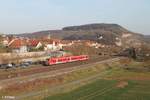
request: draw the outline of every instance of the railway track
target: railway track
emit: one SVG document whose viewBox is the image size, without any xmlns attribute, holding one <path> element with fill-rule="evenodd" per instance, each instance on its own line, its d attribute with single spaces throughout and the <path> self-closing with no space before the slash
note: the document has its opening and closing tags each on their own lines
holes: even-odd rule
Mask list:
<svg viewBox="0 0 150 100">
<path fill-rule="evenodd" d="M 111 71 L 106 71 L 101 73 L 100 73 L 96 75 L 92 76 L 89 77 L 84 79 L 78 80 L 73 81 L 69 83 L 56 86 L 57 87 L 50 88 L 46 90 L 34 92 L 27 93 L 19 96 L 15 97 L 15 100 L 24 100 L 26 98 L 43 95 L 43 94 L 48 93 L 53 91 L 58 90 L 62 88 L 65 88 L 67 86 L 77 85 L 81 83 L 88 82 L 90 82 L 92 79 L 93 81 L 99 79 L 105 74 L 110 72 Z M 62 74 L 73 72 L 72 71 L 80 70 L 85 68 L 85 69 L 89 67 L 93 67 L 93 65 L 104 63 L 109 62 L 114 62 L 120 60 L 120 58 L 112 58 L 114 59 L 110 59 L 98 62 L 91 64 L 87 64 L 86 66 L 84 65 L 79 66 L 76 68 L 71 69 L 67 70 L 64 72 L 59 73 L 60 76 Z M 90 95 L 93 99 L 93 96 L 97 95 L 96 96 L 102 95 L 112 90 L 113 89 L 113 85 L 110 86 L 105 88 L 101 90 L 97 91 L 92 94 L 86 95 L 85 97 L 77 98 L 80 100 L 86 100 Z M 56 75 L 58 75 L 59 74 L 55 74 L 55 75 L 51 75 L 51 77 L 53 77 Z M 89 99 L 91 99 L 90 97 Z"/>
<path fill-rule="evenodd" d="M 107 57 L 98 57 L 90 59 L 87 61 L 79 62 L 75 62 L 63 64 L 61 64 L 49 66 L 36 65 L 36 66 L 30 68 L 20 69 L 21 70 L 15 69 L 10 69 L 6 71 L 4 69 L 3 71 L 1 70 L 0 78 L 0 82 L 2 80 L 14 78 L 22 76 L 26 76 L 34 74 L 46 72 L 58 70 L 66 68 L 75 67 L 81 65 L 89 64 L 101 61 L 109 58 Z"/>
<path fill-rule="evenodd" d="M 22 76 L 17 77 L 9 79 L 2 80 L 0 81 L 0 85 L 1 87 L 5 87 L 11 84 L 20 83 L 31 81 L 33 81 L 37 79 L 43 78 L 47 78 L 54 77 L 56 76 L 65 74 L 70 73 L 74 71 L 75 71 L 88 68 L 89 67 L 91 67 L 97 64 L 99 64 L 107 62 L 117 61 L 120 59 L 118 58 L 112 58 L 114 59 L 110 59 L 97 62 L 85 64 L 72 67 L 63 68 L 58 70 L 54 70 L 46 72 L 33 74 L 32 75 Z"/>
</svg>

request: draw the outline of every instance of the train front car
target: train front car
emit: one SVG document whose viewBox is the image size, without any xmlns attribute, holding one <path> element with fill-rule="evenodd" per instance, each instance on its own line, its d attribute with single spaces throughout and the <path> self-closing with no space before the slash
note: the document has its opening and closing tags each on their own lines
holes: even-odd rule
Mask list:
<svg viewBox="0 0 150 100">
<path fill-rule="evenodd" d="M 49 65 L 53 65 L 57 64 L 57 58 L 50 58 L 49 61 Z"/>
<path fill-rule="evenodd" d="M 56 58 L 49 58 L 48 60 L 47 58 L 43 65 L 46 66 L 48 66 L 56 64 Z"/>
</svg>

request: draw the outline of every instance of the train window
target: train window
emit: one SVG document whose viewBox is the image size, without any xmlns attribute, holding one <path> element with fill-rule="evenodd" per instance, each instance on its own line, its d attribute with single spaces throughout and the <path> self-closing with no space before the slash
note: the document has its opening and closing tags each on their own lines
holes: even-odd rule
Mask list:
<svg viewBox="0 0 150 100">
<path fill-rule="evenodd" d="M 77 60 L 78 58 L 79 57 L 74 57 L 74 60 Z"/>
<path fill-rule="evenodd" d="M 72 57 L 72 60 L 76 60 L 76 57 Z"/>
<path fill-rule="evenodd" d="M 67 59 L 68 60 L 70 60 L 69 56 Z"/>
<path fill-rule="evenodd" d="M 49 60 L 54 63 L 57 61 L 54 59 Z"/>
<path fill-rule="evenodd" d="M 82 56 L 79 56 L 76 58 L 81 59 L 82 59 Z"/>
<path fill-rule="evenodd" d="M 66 61 L 65 57 L 64 59 L 63 57 L 62 61 Z"/>
<path fill-rule="evenodd" d="M 58 59 L 58 62 L 61 62 L 62 60 L 63 59 Z"/>
</svg>

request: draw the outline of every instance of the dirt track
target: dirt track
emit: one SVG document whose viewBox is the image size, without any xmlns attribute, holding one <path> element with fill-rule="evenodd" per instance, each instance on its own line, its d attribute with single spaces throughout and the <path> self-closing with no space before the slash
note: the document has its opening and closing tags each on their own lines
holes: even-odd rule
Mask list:
<svg viewBox="0 0 150 100">
<path fill-rule="evenodd" d="M 2 80 L 9 79 L 17 77 L 31 75 L 33 74 L 46 72 L 53 71 L 65 68 L 71 67 L 75 67 L 81 65 L 88 64 L 104 60 L 110 58 L 108 57 L 93 57 L 87 61 L 80 62 L 76 62 L 64 64 L 60 64 L 51 66 L 46 66 L 38 65 L 35 67 L 28 68 L 24 69 L 20 69 L 20 70 L 17 69 L 13 70 L 15 69 L 10 69 L 7 71 L 2 71 L 1 69 L 0 80 Z"/>
</svg>

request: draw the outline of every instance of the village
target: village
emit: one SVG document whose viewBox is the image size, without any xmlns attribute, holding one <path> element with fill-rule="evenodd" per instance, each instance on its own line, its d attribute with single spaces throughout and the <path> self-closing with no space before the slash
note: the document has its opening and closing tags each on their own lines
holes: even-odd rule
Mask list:
<svg viewBox="0 0 150 100">
<path fill-rule="evenodd" d="M 150 100 L 150 22 L 149 18 L 150 16 L 150 0 L 71 0 L 0 0 L 0 46 L 0 100 Z"/>
<path fill-rule="evenodd" d="M 11 35 L 12 36 L 3 35 L 1 36 L 0 45 L 1 49 L 6 48 L 4 49 L 7 49 L 3 51 L 1 50 L 1 53 L 11 52 L 12 53 L 24 53 L 28 52 L 45 51 L 56 51 L 64 49 L 62 48 L 64 47 L 71 46 L 75 44 L 83 44 L 87 46 L 98 48 L 100 47 L 103 48 L 107 46 L 105 45 L 103 45 L 98 43 L 94 41 L 86 40 L 63 40 L 51 38 L 51 36 L 49 35 L 46 37 L 41 38 L 39 39 L 33 38 L 33 39 L 25 37 L 19 37 Z"/>
<path fill-rule="evenodd" d="M 75 50 L 71 52 L 70 49 L 71 47 L 80 46 L 84 46 L 95 49 L 108 47 L 110 46 L 100 44 L 94 41 L 86 40 L 63 40 L 51 38 L 51 35 L 49 35 L 45 37 L 39 38 L 35 38 L 19 37 L 11 35 L 7 36 L 8 35 L 1 35 L 0 44 L 0 62 L 1 68 L 10 68 L 18 66 L 26 67 L 32 63 L 40 63 L 51 57 L 58 57 L 72 55 L 78 55 L 75 53 L 80 51 L 76 50 Z"/>
</svg>

